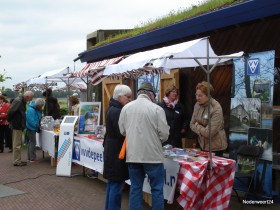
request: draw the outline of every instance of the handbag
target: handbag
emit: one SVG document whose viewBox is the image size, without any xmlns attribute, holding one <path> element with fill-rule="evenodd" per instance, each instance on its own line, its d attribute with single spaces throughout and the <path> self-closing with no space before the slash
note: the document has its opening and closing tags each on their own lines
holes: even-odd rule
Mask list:
<svg viewBox="0 0 280 210">
<path fill-rule="evenodd" d="M 125 158 L 126 152 L 126 138 L 125 138 L 120 152 L 119 155 L 119 159 L 123 160 Z"/>
</svg>

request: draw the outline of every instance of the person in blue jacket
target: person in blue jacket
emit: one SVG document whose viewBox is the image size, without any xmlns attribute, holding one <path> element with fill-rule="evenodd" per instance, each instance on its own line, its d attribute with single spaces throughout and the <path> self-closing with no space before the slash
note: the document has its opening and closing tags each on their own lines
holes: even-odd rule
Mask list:
<svg viewBox="0 0 280 210">
<path fill-rule="evenodd" d="M 31 162 L 36 162 L 36 154 L 35 150 L 36 144 L 36 132 L 39 132 L 40 130 L 40 124 L 42 116 L 42 109 L 45 103 L 44 99 L 40 98 L 38 98 L 34 101 L 30 102 L 26 112 L 26 133 L 28 141 L 28 160 Z"/>
</svg>

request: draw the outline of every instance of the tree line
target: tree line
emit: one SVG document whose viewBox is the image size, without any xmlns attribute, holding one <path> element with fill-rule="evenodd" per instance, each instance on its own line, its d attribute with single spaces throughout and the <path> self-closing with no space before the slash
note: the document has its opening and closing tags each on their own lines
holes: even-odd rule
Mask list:
<svg viewBox="0 0 280 210">
<path fill-rule="evenodd" d="M 79 95 L 79 91 L 76 91 L 70 90 L 70 92 L 68 93 L 68 90 L 53 90 L 53 96 L 57 98 L 67 98 L 69 95 L 70 94 L 71 95 L 74 93 L 78 93 Z M 9 88 L 4 89 L 6 90 L 2 90 L 2 93 L 6 93 L 8 98 L 11 99 L 11 98 L 15 98 L 20 95 L 20 91 L 15 91 Z M 34 98 L 41 98 L 43 97 L 42 93 L 44 92 L 40 90 L 31 90 L 34 94 Z"/>
</svg>

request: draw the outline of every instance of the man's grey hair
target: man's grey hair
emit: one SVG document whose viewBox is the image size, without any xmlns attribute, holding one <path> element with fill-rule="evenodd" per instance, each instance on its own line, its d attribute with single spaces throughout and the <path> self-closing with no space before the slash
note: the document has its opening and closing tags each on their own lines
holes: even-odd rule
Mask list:
<svg viewBox="0 0 280 210">
<path fill-rule="evenodd" d="M 154 96 L 154 93 L 150 91 L 144 90 L 140 90 L 137 92 L 137 96 L 139 96 L 141 94 L 151 95 Z"/>
<path fill-rule="evenodd" d="M 125 85 L 117 85 L 114 90 L 113 97 L 113 99 L 117 100 L 119 96 L 123 96 L 129 94 L 133 93 L 132 92 L 129 86 Z"/>
<path fill-rule="evenodd" d="M 24 97 L 28 96 L 29 97 L 34 97 L 34 93 L 31 91 L 27 91 L 24 93 Z"/>
<path fill-rule="evenodd" d="M 37 98 L 35 101 L 35 106 L 43 107 L 45 104 L 45 100 L 41 98 Z"/>
</svg>

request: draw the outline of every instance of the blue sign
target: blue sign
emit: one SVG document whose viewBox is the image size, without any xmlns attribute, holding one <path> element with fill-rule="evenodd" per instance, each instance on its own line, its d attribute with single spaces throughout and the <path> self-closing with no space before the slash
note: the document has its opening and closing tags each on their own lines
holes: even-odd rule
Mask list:
<svg viewBox="0 0 280 210">
<path fill-rule="evenodd" d="M 80 144 L 80 140 L 78 140 L 74 139 L 74 144 L 73 153 L 73 157 L 71 157 L 75 160 L 81 161 L 80 160 L 80 146 L 81 148 Z"/>
<path fill-rule="evenodd" d="M 251 58 L 247 60 L 247 75 L 256 75 L 260 74 L 260 62 L 259 58 Z"/>
</svg>

